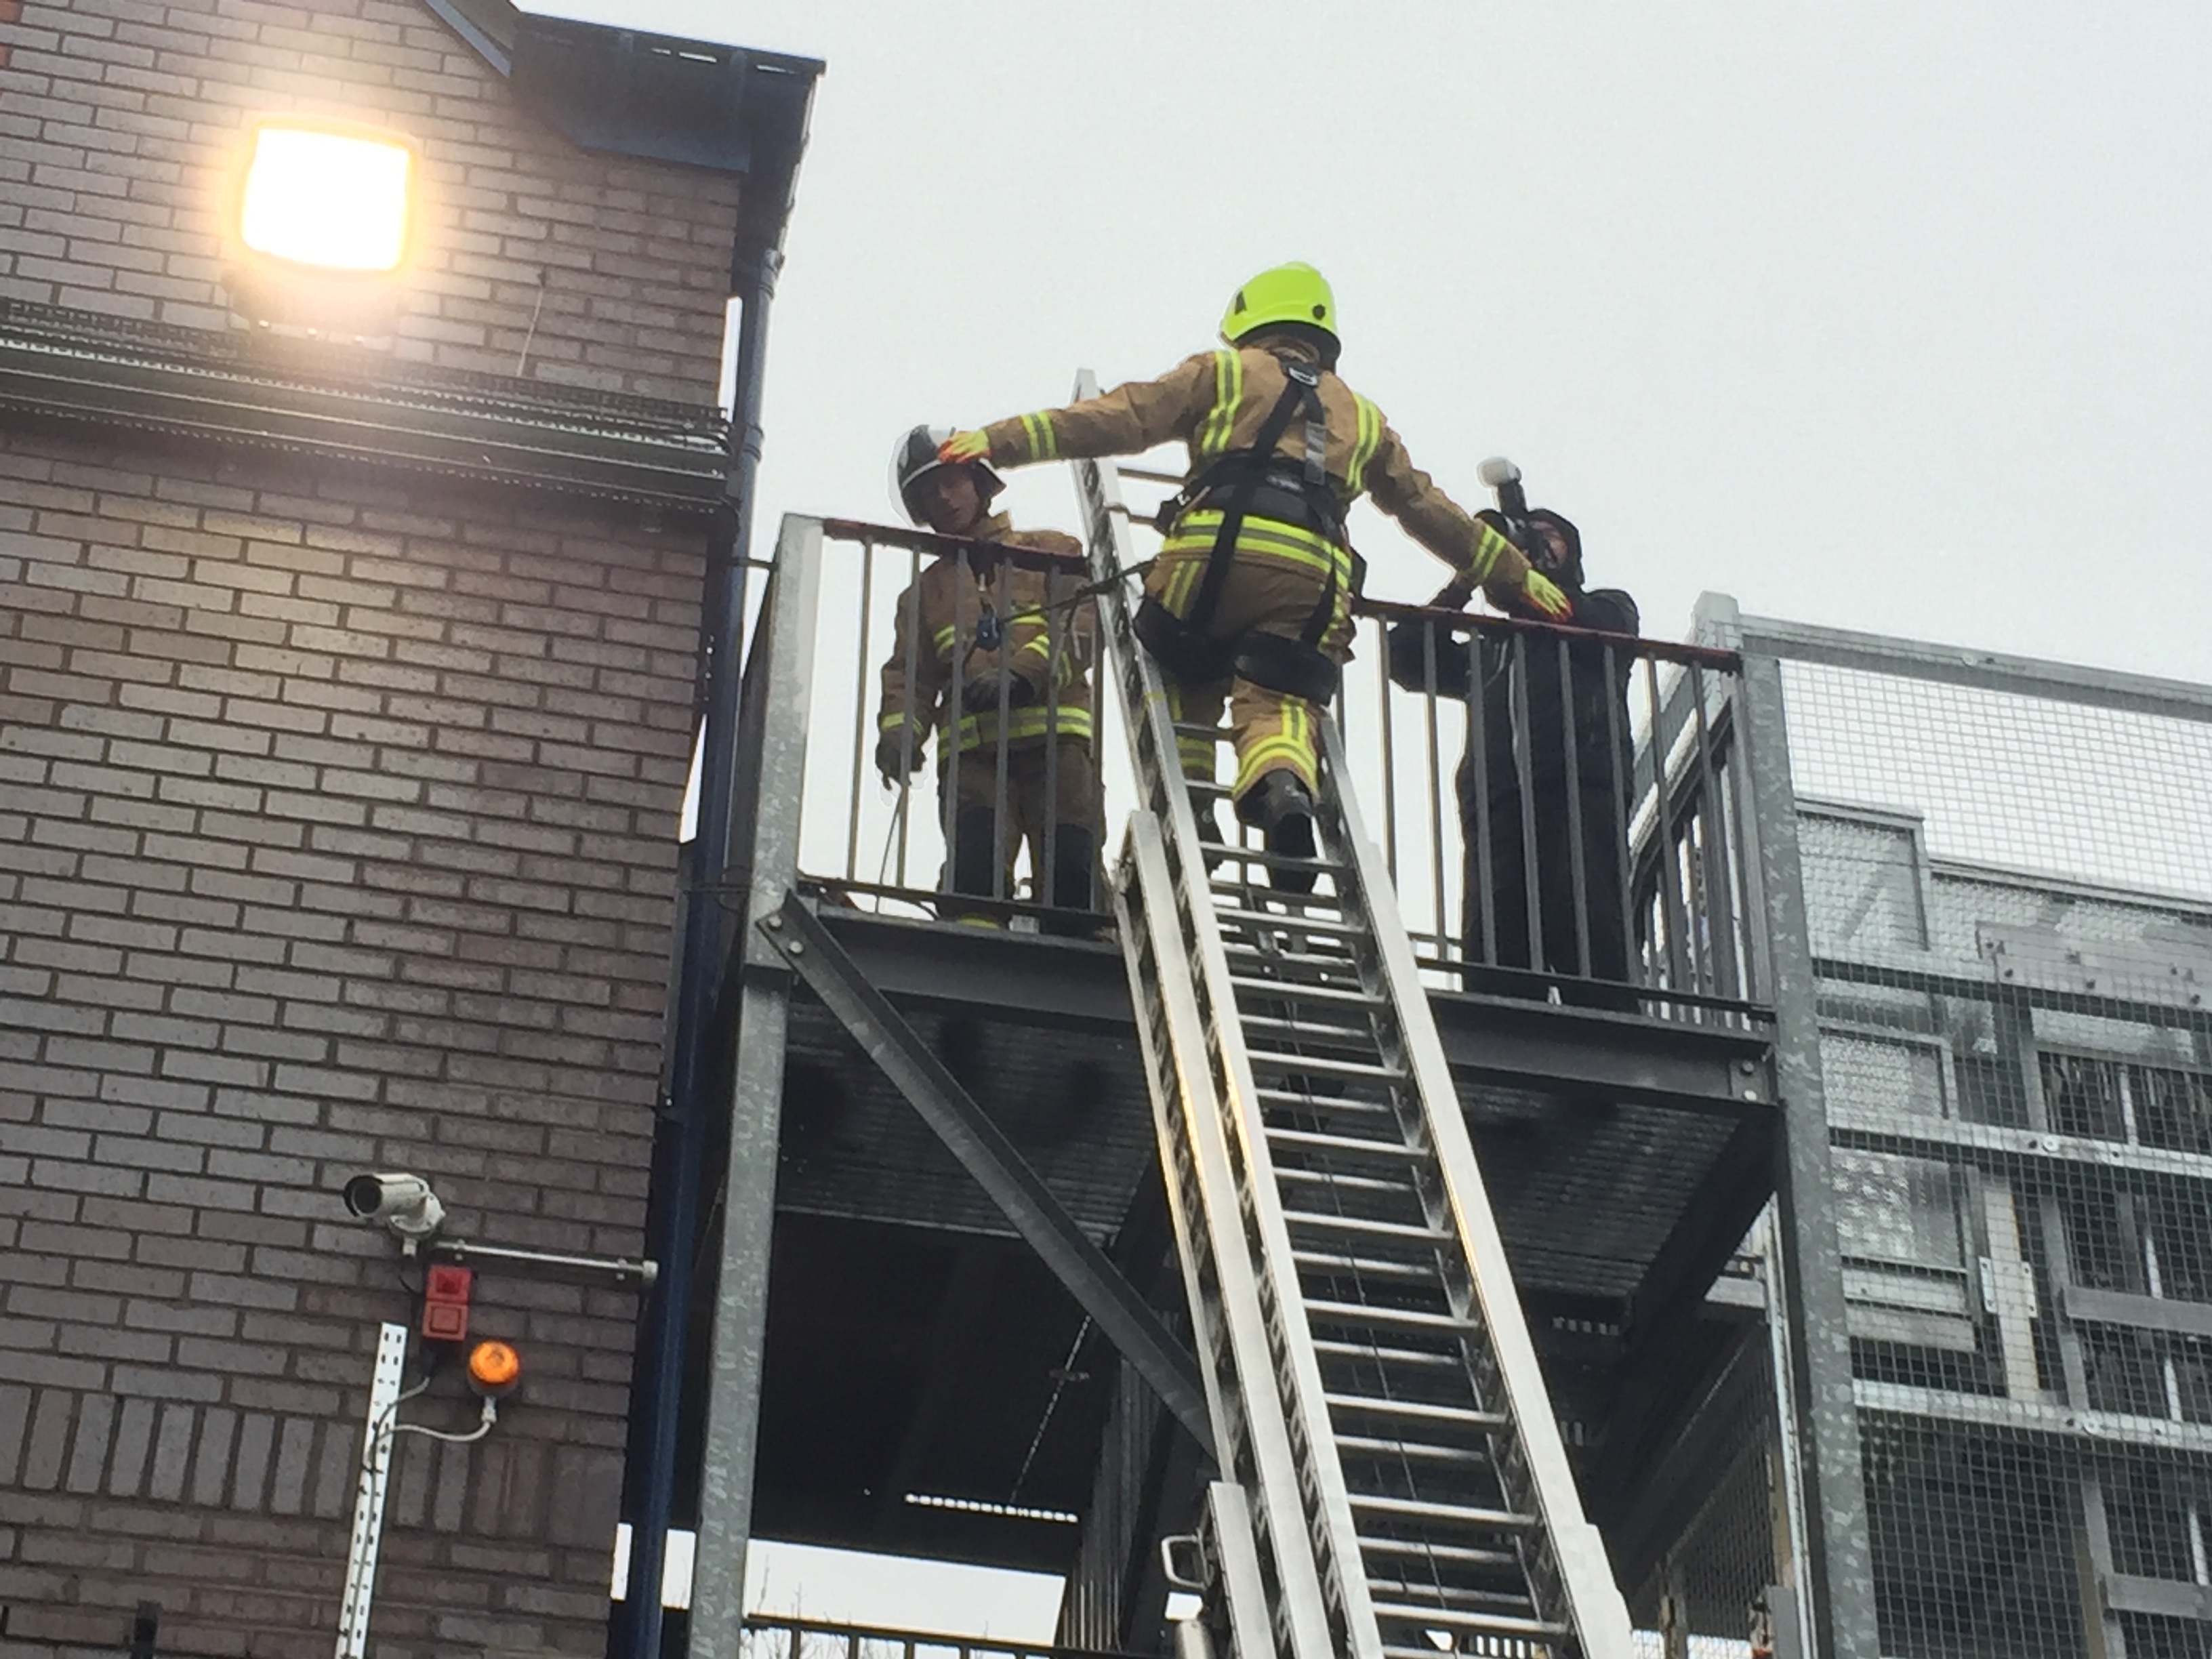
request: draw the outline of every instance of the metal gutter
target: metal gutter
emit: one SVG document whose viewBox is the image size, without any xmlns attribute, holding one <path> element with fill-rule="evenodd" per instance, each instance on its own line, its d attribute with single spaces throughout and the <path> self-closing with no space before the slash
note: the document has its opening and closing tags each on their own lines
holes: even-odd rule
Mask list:
<svg viewBox="0 0 2212 1659">
<path fill-rule="evenodd" d="M 727 425 L 718 410 L 479 376 L 407 373 L 385 362 L 373 370 L 350 351 L 225 335 L 121 324 L 113 319 L 21 301 L 0 301 L 0 410 L 15 416 L 248 447 L 642 504 L 704 516 L 720 506 L 727 464 Z"/>
</svg>

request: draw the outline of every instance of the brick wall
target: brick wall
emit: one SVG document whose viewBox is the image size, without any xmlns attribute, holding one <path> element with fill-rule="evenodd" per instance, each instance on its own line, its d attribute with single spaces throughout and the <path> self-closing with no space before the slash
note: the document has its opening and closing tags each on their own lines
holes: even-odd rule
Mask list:
<svg viewBox="0 0 2212 1659">
<path fill-rule="evenodd" d="M 399 1167 L 431 1176 L 460 1237 L 599 1254 L 641 1250 L 704 538 L 615 507 L 244 452 L 64 433 L 13 421 L 0 440 L 0 1646 L 33 1657 L 116 1651 L 141 1601 L 161 1606 L 161 1652 L 322 1659 L 333 1637 L 371 1355 L 379 1325 L 411 1304 L 392 1240 L 344 1217 L 337 1190 L 351 1172 Z M 714 387 L 738 185 L 724 177 L 580 155 L 507 104 L 503 86 L 410 1 L 0 0 L 0 296 L 224 330 L 213 204 L 245 121 L 261 110 L 307 108 L 400 127 L 420 141 L 438 193 L 393 350 L 403 358 L 510 374 L 545 276 L 530 378 L 697 402 Z M 402 1438 L 372 1645 L 382 1657 L 600 1650 L 635 1310 L 628 1293 L 488 1273 L 478 1278 L 477 1332 L 517 1340 L 528 1378 L 491 1437 L 470 1447 Z M 410 1421 L 465 1429 L 475 1407 L 450 1372 L 405 1409 Z"/>
<path fill-rule="evenodd" d="M 404 131 L 421 146 L 428 192 L 426 230 L 403 297 L 394 353 L 403 359 L 513 375 L 529 337 L 527 378 L 692 402 L 714 400 L 738 188 L 732 178 L 582 154 L 511 105 L 501 80 L 414 0 L 0 0 L 0 295 L 210 330 L 232 326 L 221 280 L 219 200 L 242 157 L 243 134 L 257 116 L 298 111 L 335 115 Z"/>
<path fill-rule="evenodd" d="M 163 1602 L 165 1650 L 320 1655 L 330 1642 L 375 1324 L 406 1314 L 391 1240 L 344 1217 L 335 1190 L 350 1171 L 403 1167 L 432 1176 L 460 1235 L 571 1250 L 639 1251 L 696 625 L 697 538 L 656 536 L 571 505 L 497 500 L 253 459 L 236 464 L 0 433 L 0 1590 L 15 1642 L 116 1642 L 138 1599 Z M 627 1294 L 483 1278 L 478 1331 L 517 1339 L 531 1370 L 526 1393 L 481 1447 L 404 1446 L 377 1625 L 386 1654 L 540 1644 L 598 1650 L 633 1329 Z M 473 1409 L 450 1376 L 409 1415 L 467 1427 Z"/>
</svg>

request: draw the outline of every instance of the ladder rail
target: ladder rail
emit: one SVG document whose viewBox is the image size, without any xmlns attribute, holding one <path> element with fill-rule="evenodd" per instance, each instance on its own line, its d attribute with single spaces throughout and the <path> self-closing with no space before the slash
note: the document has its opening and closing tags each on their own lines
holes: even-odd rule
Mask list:
<svg viewBox="0 0 2212 1659">
<path fill-rule="evenodd" d="M 1380 850 L 1366 835 L 1352 790 L 1340 786 L 1346 775 L 1340 736 L 1333 720 L 1319 722 L 1324 768 L 1340 782 L 1332 794 L 1344 843 L 1340 849 L 1371 918 L 1379 975 L 1386 983 L 1448 1207 L 1460 1237 L 1504 1398 L 1495 1404 L 1510 1417 L 1529 1474 L 1529 1491 L 1513 1495 L 1540 1513 L 1575 1627 L 1590 1659 L 1628 1659 L 1632 1638 L 1628 1614 L 1597 1529 L 1587 1521 L 1453 1080 Z"/>
<path fill-rule="evenodd" d="M 1333 1653 L 1319 1572 L 1311 1553 L 1309 1522 L 1296 1492 L 1267 1473 L 1293 1465 L 1290 1431 L 1275 1389 L 1251 1383 L 1273 1363 L 1255 1279 L 1234 1206 L 1202 1196 L 1193 1217 L 1178 1168 L 1163 1170 L 1199 1340 L 1200 1355 L 1215 1427 L 1217 1466 L 1232 1481 L 1252 1477 L 1283 1601 L 1281 1629 L 1292 1659 L 1330 1659 Z M 1134 878 L 1117 884 L 1114 903 L 1125 940 L 1150 939 L 1156 983 L 1141 983 L 1139 953 L 1125 950 L 1148 1078 L 1176 1077 L 1180 1113 L 1157 1086 L 1151 1091 L 1161 1144 L 1192 1158 L 1200 1187 L 1217 1196 L 1233 1188 L 1212 1076 L 1182 1062 L 1182 1055 L 1209 1051 L 1199 1024 L 1158 819 L 1141 810 L 1132 816 L 1128 854 Z M 1142 1010 L 1156 998 L 1170 1030 L 1165 1051 Z M 1201 1248 L 1210 1255 L 1218 1283 L 1210 1290 L 1203 1282 Z M 1224 1358 L 1237 1376 L 1227 1382 L 1218 1374 Z M 1237 1437 L 1240 1428 L 1249 1439 L 1249 1459 Z M 1237 1522 L 1250 1525 L 1249 1509 L 1239 1509 Z M 1251 1627 L 1247 1612 L 1237 1620 L 1240 1631 Z M 1220 1330 L 1202 1328 L 1218 1317 Z"/>
<path fill-rule="evenodd" d="M 1286 1425 L 1285 1462 L 1277 1472 L 1258 1464 L 1263 1488 L 1255 1508 L 1272 1520 L 1284 1512 L 1276 1490 L 1286 1486 L 1295 1494 L 1323 1608 L 1335 1604 L 1331 1626 L 1341 1632 L 1355 1659 L 1383 1659 L 1360 1549 L 1287 1229 L 1279 1205 L 1256 1085 L 1238 1027 L 1237 997 L 1219 926 L 1211 902 L 1175 902 L 1175 894 L 1207 891 L 1205 852 L 1181 764 L 1166 689 L 1150 655 L 1133 639 L 1130 594 L 1116 582 L 1100 592 L 1102 663 L 1121 685 L 1124 710 L 1142 712 L 1128 722 L 1133 767 L 1139 791 L 1139 809 L 1168 826 L 1155 843 L 1170 884 L 1163 934 L 1183 941 L 1197 969 L 1189 986 L 1209 1066 L 1210 1111 L 1197 1115 L 1210 1126 L 1231 1125 L 1235 1141 L 1224 1141 L 1220 1214 L 1240 1216 L 1246 1239 L 1256 1231 L 1259 1248 L 1249 1261 L 1252 1290 L 1267 1335 L 1267 1355 L 1237 1365 L 1243 1388 L 1275 1395 Z M 1135 566 L 1127 514 L 1112 471 L 1097 461 L 1081 461 L 1075 467 L 1092 539 L 1094 580 L 1103 550 L 1115 571 Z M 1096 381 L 1087 372 L 1078 380 L 1077 398 L 1095 395 Z M 1193 1068 L 1182 1069 L 1187 1098 Z M 1141 1009 L 1146 988 L 1132 987 Z M 1163 977 L 1176 971 L 1163 960 Z"/>
</svg>

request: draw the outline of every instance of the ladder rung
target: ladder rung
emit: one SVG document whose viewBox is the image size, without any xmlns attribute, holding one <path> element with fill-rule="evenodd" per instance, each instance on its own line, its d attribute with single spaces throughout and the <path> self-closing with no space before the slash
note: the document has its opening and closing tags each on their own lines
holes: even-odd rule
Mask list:
<svg viewBox="0 0 2212 1659">
<path fill-rule="evenodd" d="M 1316 1353 L 1323 1357 L 1346 1359 L 1380 1366 L 1436 1371 L 1464 1376 L 1464 1362 L 1459 1355 L 1398 1348 L 1382 1348 L 1370 1344 L 1357 1344 L 1330 1339 L 1316 1339 L 1314 1344 Z"/>
<path fill-rule="evenodd" d="M 1333 860 L 1273 853 L 1265 849 L 1208 842 L 1202 845 L 1202 852 L 1208 864 L 1234 864 L 1257 865 L 1275 870 L 1303 871 L 1326 873 L 1339 871 L 1342 866 Z"/>
<path fill-rule="evenodd" d="M 1263 1066 L 1272 1071 L 1319 1074 L 1394 1084 L 1407 1082 L 1407 1073 L 1400 1069 L 1364 1062 L 1339 1060 L 1321 1056 L 1294 1054 L 1248 1048 L 1248 1057 L 1255 1067 Z"/>
<path fill-rule="evenodd" d="M 1432 1521 L 1441 1523 L 1498 1530 L 1522 1530 L 1536 1526 L 1536 1518 L 1528 1514 L 1373 1494 L 1352 1493 L 1349 1499 L 1354 1510 L 1387 1518 Z"/>
<path fill-rule="evenodd" d="M 1323 1396 L 1330 1409 L 1474 1428 L 1488 1432 L 1505 1430 L 1509 1420 L 1502 1414 L 1472 1408 L 1424 1401 L 1382 1400 L 1366 1396 L 1332 1394 Z"/>
<path fill-rule="evenodd" d="M 1364 1236 L 1441 1245 L 1451 1243 L 1452 1235 L 1430 1227 L 1285 1208 L 1284 1217 L 1291 1225 L 1308 1227 L 1316 1231 L 1346 1232 Z"/>
<path fill-rule="evenodd" d="M 1268 1129 L 1267 1137 L 1272 1145 L 1321 1152 L 1334 1156 L 1372 1158 L 1381 1161 L 1401 1163 L 1425 1162 L 1430 1155 L 1426 1149 L 1419 1149 L 1397 1142 L 1329 1135 L 1317 1132 L 1295 1129 Z M 1307 1103 L 1305 1097 L 1297 1098 L 1301 1107 Z"/>
<path fill-rule="evenodd" d="M 1175 731 L 1179 737 L 1206 738 L 1220 744 L 1232 741 L 1233 732 L 1227 727 L 1176 722 L 1174 726 Z"/>
<path fill-rule="evenodd" d="M 1559 1642 L 1573 1633 L 1563 1624 L 1554 1624 L 1549 1620 L 1519 1620 L 1509 1613 L 1461 1613 L 1437 1608 L 1418 1608 L 1393 1601 L 1378 1601 L 1375 1607 L 1377 1620 L 1404 1620 L 1408 1624 L 1432 1624 L 1443 1631 L 1475 1631 L 1496 1637 L 1534 1637 Z M 1420 1648 L 1392 1648 L 1387 1643 L 1382 1648 L 1382 1659 L 1436 1659 L 1436 1647 L 1423 1656 Z"/>
<path fill-rule="evenodd" d="M 1278 1166 L 1275 1172 L 1279 1184 L 1287 1182 L 1321 1187 L 1349 1193 L 1382 1193 L 1393 1194 L 1416 1195 L 1414 1189 L 1406 1182 L 1370 1176 L 1340 1175 L 1328 1171 Z"/>
<path fill-rule="evenodd" d="M 1422 1540 L 1363 1537 L 1360 1541 L 1363 1554 L 1406 1558 L 1455 1566 L 1518 1568 L 1521 1565 L 1520 1557 L 1513 1552 L 1458 1545 L 1435 1543 Z"/>
<path fill-rule="evenodd" d="M 1386 999 L 1364 990 L 1254 978 L 1231 974 L 1231 983 L 1240 990 L 1264 991 L 1289 1002 L 1311 1001 L 1346 1006 L 1379 1007 L 1386 1006 Z"/>
<path fill-rule="evenodd" d="M 1439 1277 L 1433 1264 L 1362 1258 L 1348 1255 L 1293 1250 L 1293 1260 L 1298 1267 L 1319 1273 L 1349 1273 L 1354 1276 L 1435 1284 Z"/>
<path fill-rule="evenodd" d="M 1418 1310 L 1310 1299 L 1305 1305 L 1309 1318 L 1331 1322 L 1445 1334 L 1471 1331 L 1480 1328 L 1462 1316 Z"/>
<path fill-rule="evenodd" d="M 1395 1108 L 1386 1102 L 1357 1100 L 1334 1095 L 1317 1095 L 1261 1087 L 1255 1091 L 1263 1106 L 1312 1112 L 1343 1112 L 1357 1115 L 1389 1114 L 1395 1122 Z"/>
<path fill-rule="evenodd" d="M 1370 1030 L 1364 1026 L 1322 1024 L 1313 1020 L 1245 1013 L 1240 1022 L 1249 1036 L 1258 1031 L 1278 1036 L 1292 1042 L 1316 1042 L 1340 1047 L 1358 1046 L 1380 1054 L 1379 1047 Z"/>
<path fill-rule="evenodd" d="M 1371 1455 L 1413 1461 L 1481 1465 L 1488 1462 L 1486 1455 L 1472 1449 L 1352 1435 L 1337 1435 L 1334 1441 L 1340 1453 L 1349 1451 Z"/>
<path fill-rule="evenodd" d="M 1283 933 L 1311 933 L 1343 938 L 1366 936 L 1368 931 L 1363 925 L 1339 920 L 1322 918 L 1288 917 L 1233 907 L 1216 905 L 1216 917 L 1223 921 L 1250 925 L 1256 930 Z"/>
</svg>

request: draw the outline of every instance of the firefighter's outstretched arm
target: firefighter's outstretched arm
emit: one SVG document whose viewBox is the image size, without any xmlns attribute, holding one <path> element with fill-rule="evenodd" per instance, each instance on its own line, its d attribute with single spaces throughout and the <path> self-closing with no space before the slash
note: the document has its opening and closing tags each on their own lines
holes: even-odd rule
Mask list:
<svg viewBox="0 0 2212 1659">
<path fill-rule="evenodd" d="M 1076 404 L 1018 416 L 993 422 L 979 430 L 955 432 L 939 451 L 947 462 L 983 459 L 1007 467 L 1052 461 L 1139 453 L 1171 440 L 1187 440 L 1215 399 L 1214 356 L 1211 352 L 1194 355 L 1158 380 L 1129 382 Z"/>
<path fill-rule="evenodd" d="M 1397 520 L 1416 542 L 1460 573 L 1454 585 L 1480 586 L 1501 608 L 1518 598 L 1532 604 L 1554 620 L 1566 620 L 1572 607 L 1556 586 L 1530 565 L 1522 552 L 1492 526 L 1468 514 L 1412 461 L 1399 434 L 1387 426 L 1365 475 L 1365 484 L 1376 506 Z"/>
</svg>

